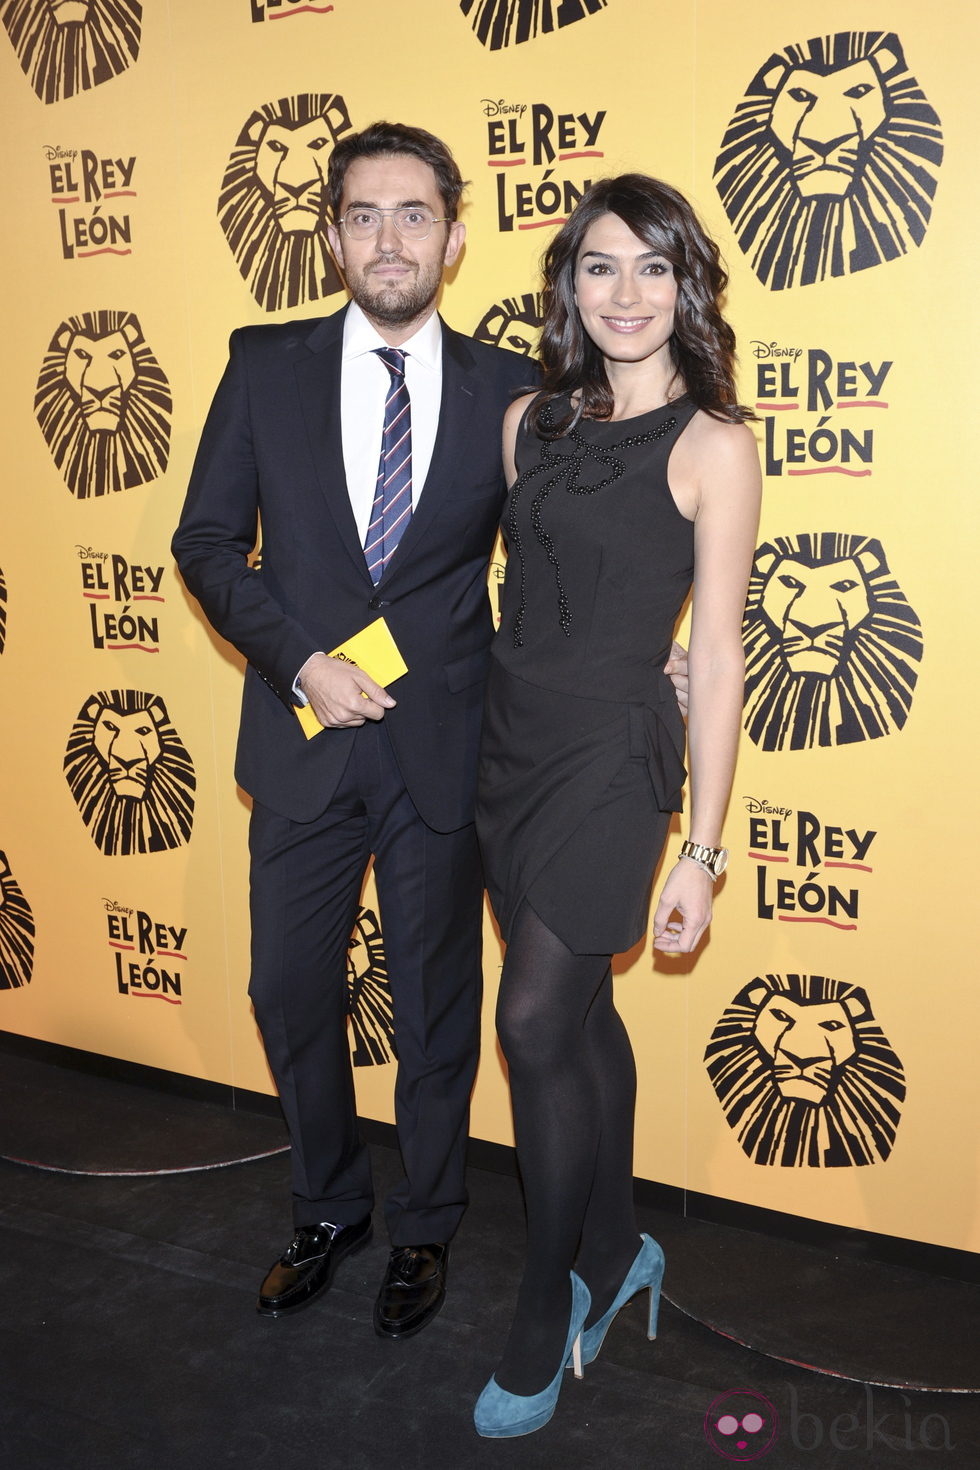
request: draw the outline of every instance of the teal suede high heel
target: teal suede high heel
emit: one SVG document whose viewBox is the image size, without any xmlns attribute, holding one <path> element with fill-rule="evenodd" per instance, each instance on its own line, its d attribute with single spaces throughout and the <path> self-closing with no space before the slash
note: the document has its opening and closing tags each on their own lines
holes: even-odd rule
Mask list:
<svg viewBox="0 0 980 1470">
<path fill-rule="evenodd" d="M 484 1437 L 515 1437 L 531 1433 L 544 1426 L 554 1414 L 566 1365 L 572 1359 L 576 1378 L 582 1376 L 580 1349 L 581 1331 L 591 1303 L 589 1290 L 575 1273 L 571 1271 L 572 1303 L 569 1330 L 558 1371 L 547 1387 L 535 1395 L 525 1396 L 514 1394 L 500 1388 L 493 1376 L 485 1386 L 474 1409 L 474 1422 L 477 1432 Z"/>
<path fill-rule="evenodd" d="M 581 1334 L 581 1359 L 583 1367 L 593 1362 L 599 1353 L 606 1334 L 616 1314 L 635 1294 L 648 1287 L 650 1292 L 647 1337 L 652 1341 L 656 1336 L 658 1310 L 665 1260 L 663 1251 L 659 1244 L 648 1235 L 642 1234 L 641 1246 L 620 1289 L 606 1313 Z"/>
</svg>

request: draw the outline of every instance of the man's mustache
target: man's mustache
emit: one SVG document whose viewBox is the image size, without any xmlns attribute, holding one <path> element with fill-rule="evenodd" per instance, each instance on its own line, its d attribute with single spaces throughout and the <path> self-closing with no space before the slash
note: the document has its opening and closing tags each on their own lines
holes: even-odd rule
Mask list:
<svg viewBox="0 0 980 1470">
<path fill-rule="evenodd" d="M 391 254 L 380 254 L 373 259 L 368 269 L 381 265 L 400 265 L 408 268 L 412 268 L 413 263 L 405 259 L 395 252 Z"/>
</svg>

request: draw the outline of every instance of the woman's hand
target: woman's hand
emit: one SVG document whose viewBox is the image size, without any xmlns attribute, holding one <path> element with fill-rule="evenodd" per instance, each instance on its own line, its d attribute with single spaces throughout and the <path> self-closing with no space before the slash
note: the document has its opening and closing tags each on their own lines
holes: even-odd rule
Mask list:
<svg viewBox="0 0 980 1470">
<path fill-rule="evenodd" d="M 680 858 L 666 879 L 653 922 L 653 948 L 668 953 L 690 953 L 696 946 L 710 921 L 712 912 L 712 880 L 709 874 L 688 858 Z M 672 917 L 679 914 L 681 923 Z"/>
</svg>

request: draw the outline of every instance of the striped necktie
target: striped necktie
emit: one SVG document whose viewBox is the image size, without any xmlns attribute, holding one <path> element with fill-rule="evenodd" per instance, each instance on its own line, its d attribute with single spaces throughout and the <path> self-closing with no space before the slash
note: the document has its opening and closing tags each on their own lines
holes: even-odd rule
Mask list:
<svg viewBox="0 0 980 1470">
<path fill-rule="evenodd" d="M 377 355 L 388 369 L 391 379 L 385 402 L 380 462 L 370 522 L 365 539 L 364 553 L 374 585 L 379 582 L 412 513 L 411 403 L 405 379 L 405 355 L 399 349 L 389 347 L 376 350 Z"/>
</svg>

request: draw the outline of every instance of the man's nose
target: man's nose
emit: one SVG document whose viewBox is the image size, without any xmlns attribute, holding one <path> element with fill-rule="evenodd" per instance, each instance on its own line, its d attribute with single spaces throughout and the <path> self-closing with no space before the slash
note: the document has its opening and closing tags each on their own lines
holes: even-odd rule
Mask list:
<svg viewBox="0 0 980 1470">
<path fill-rule="evenodd" d="M 394 217 L 388 213 L 381 216 L 381 223 L 377 237 L 377 245 L 380 253 L 396 253 L 400 250 L 401 238 L 394 224 Z"/>
</svg>

